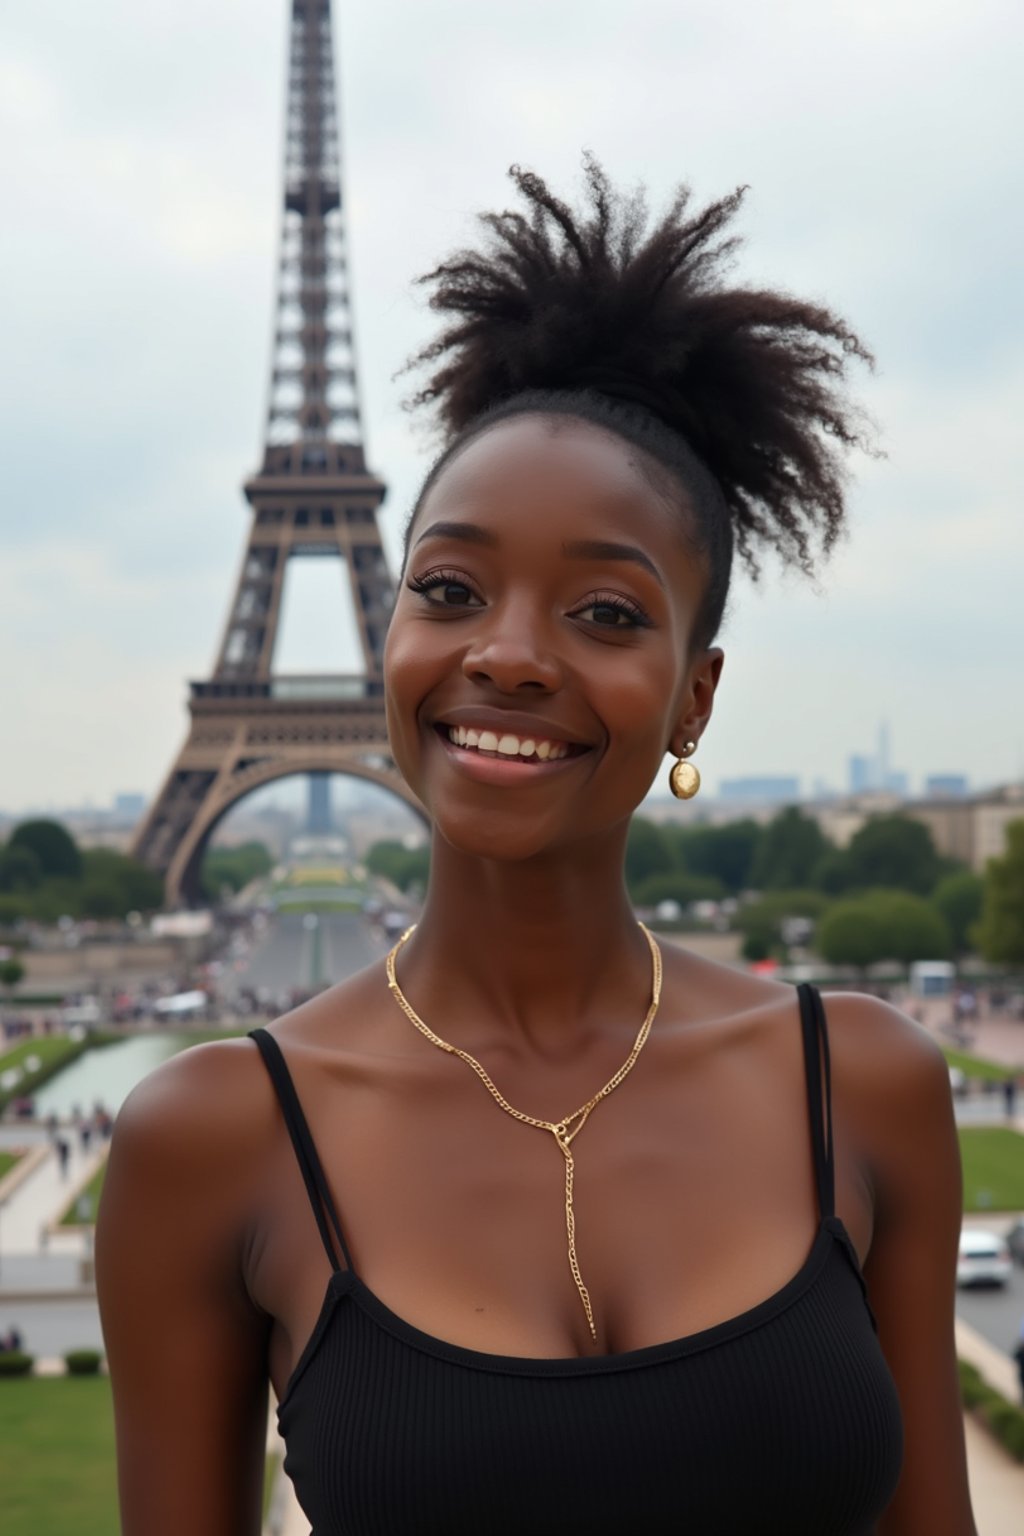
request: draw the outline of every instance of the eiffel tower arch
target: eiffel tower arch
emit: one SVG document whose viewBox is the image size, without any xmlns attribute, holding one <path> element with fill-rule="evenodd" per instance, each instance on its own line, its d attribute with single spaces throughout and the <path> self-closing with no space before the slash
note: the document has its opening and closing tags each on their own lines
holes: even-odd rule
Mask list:
<svg viewBox="0 0 1024 1536">
<path fill-rule="evenodd" d="M 248 537 L 212 677 L 190 684 L 189 734 L 136 838 L 134 854 L 164 876 L 168 904 L 197 900 L 203 852 L 216 825 L 236 802 L 263 784 L 294 774 L 346 773 L 386 787 L 424 815 L 390 759 L 384 717 L 382 651 L 395 590 L 382 545 L 377 515 L 387 488 L 367 467 L 363 447 L 347 259 L 334 75 L 330 0 L 291 0 L 283 207 L 270 386 L 262 466 L 242 488 L 252 511 Z M 362 670 L 351 674 L 286 675 L 273 668 L 286 572 L 293 557 L 340 558 L 347 572 L 362 656 Z"/>
</svg>

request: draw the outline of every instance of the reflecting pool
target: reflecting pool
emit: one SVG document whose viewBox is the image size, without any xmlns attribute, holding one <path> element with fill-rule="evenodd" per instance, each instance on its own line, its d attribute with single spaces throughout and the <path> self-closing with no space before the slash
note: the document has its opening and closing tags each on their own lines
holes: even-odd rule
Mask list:
<svg viewBox="0 0 1024 1536">
<path fill-rule="evenodd" d="M 90 1113 L 97 1102 L 101 1102 L 110 1112 L 115 1113 L 134 1086 L 152 1070 L 184 1048 L 197 1042 L 197 1036 L 184 1032 L 160 1032 L 130 1037 L 116 1043 L 87 1050 L 67 1067 L 33 1093 L 37 1116 L 42 1120 L 52 1113 L 63 1119 L 70 1116 L 76 1107 L 84 1113 Z"/>
</svg>

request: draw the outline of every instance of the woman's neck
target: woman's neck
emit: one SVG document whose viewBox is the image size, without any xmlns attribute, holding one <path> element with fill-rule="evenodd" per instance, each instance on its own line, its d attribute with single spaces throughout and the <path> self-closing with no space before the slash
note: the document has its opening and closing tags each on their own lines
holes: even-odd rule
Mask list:
<svg viewBox="0 0 1024 1536">
<path fill-rule="evenodd" d="M 478 1022 L 481 1037 L 493 1032 L 518 1037 L 540 1052 L 574 1051 L 594 1030 L 621 1025 L 625 1035 L 637 1027 L 650 996 L 651 954 L 631 909 L 622 878 L 622 841 L 574 848 L 571 855 L 513 862 L 469 857 L 437 838 L 433 849 L 429 894 L 415 934 L 405 947 L 399 965 L 399 982 L 425 1020 L 444 1035 L 446 1019 L 468 1017 Z"/>
</svg>

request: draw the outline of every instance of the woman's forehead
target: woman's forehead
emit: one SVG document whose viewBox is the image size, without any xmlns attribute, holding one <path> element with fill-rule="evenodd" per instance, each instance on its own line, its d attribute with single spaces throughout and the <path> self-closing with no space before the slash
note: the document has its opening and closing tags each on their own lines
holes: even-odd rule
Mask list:
<svg viewBox="0 0 1024 1536">
<path fill-rule="evenodd" d="M 650 464 L 643 452 L 610 431 L 575 417 L 529 414 L 498 422 L 470 441 L 441 471 L 419 508 L 411 543 L 438 517 L 471 516 L 499 533 L 507 526 L 510 532 L 527 522 L 543 524 L 553 536 L 563 525 L 581 523 L 661 541 L 678 541 L 682 523 L 682 489 L 667 472 Z"/>
</svg>

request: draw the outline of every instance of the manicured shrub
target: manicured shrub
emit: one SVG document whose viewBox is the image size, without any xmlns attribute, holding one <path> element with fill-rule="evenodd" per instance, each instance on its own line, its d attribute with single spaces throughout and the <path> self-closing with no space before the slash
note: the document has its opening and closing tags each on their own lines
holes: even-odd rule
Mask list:
<svg viewBox="0 0 1024 1536">
<path fill-rule="evenodd" d="M 986 1404 L 982 1410 L 986 1421 L 993 1432 L 1007 1450 L 1019 1461 L 1024 1462 L 1024 1412 L 1015 1405 L 1000 1398 Z"/>
<path fill-rule="evenodd" d="M 26 1376 L 31 1374 L 34 1364 L 34 1357 L 21 1351 L 5 1351 L 0 1353 L 0 1377 L 5 1376 L 9 1377 Z"/>
<path fill-rule="evenodd" d="M 979 1417 L 1015 1460 L 1024 1462 L 1024 1410 L 1009 1401 L 987 1383 L 975 1367 L 962 1359 L 958 1363 L 962 1401 L 967 1409 L 976 1409 Z"/>
<path fill-rule="evenodd" d="M 77 1376 L 94 1375 L 99 1373 L 102 1357 L 101 1351 L 93 1349 L 78 1349 L 66 1353 L 63 1357 L 66 1365 L 68 1374 Z"/>
<path fill-rule="evenodd" d="M 973 1408 L 983 1401 L 990 1391 L 977 1368 L 965 1360 L 960 1359 L 958 1363 L 962 1401 L 966 1407 Z"/>
</svg>

